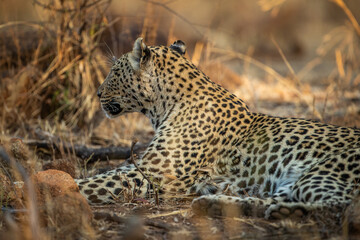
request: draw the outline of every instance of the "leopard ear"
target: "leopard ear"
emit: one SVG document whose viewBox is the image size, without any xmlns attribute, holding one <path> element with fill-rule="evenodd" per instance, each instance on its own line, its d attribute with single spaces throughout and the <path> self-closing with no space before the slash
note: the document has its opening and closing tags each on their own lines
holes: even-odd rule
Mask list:
<svg viewBox="0 0 360 240">
<path fill-rule="evenodd" d="M 178 40 L 174 42 L 174 43 L 169 47 L 182 55 L 184 55 L 186 51 L 186 47 L 185 43 L 181 40 Z"/>
<path fill-rule="evenodd" d="M 146 45 L 143 41 L 143 38 L 139 37 L 140 38 L 137 38 L 134 44 L 132 52 L 130 54 L 130 59 L 129 57 L 130 63 L 135 71 L 141 70 L 140 69 L 141 65 L 143 64 L 148 60 L 150 55 L 150 51 Z"/>
</svg>

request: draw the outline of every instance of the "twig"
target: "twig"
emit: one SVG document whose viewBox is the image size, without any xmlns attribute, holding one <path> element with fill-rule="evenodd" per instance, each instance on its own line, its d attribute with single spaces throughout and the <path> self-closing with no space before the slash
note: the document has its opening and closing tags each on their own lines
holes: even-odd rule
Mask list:
<svg viewBox="0 0 360 240">
<path fill-rule="evenodd" d="M 159 201 L 157 189 L 155 189 L 155 185 L 153 183 L 144 173 L 138 166 L 135 161 L 133 156 L 134 154 L 133 155 L 134 146 L 136 145 L 137 141 L 138 140 L 134 139 L 131 146 L 131 153 L 130 157 L 131 161 L 134 165 L 135 167 L 140 173 L 148 182 L 152 187 L 153 185 L 153 189 L 155 193 L 155 196 L 156 204 L 159 205 Z"/>
<path fill-rule="evenodd" d="M 131 147 L 131 152 L 130 157 L 131 161 L 134 165 L 135 167 L 148 182 L 151 183 L 151 181 L 143 172 L 138 166 L 135 161 L 133 155 L 134 146 L 136 145 L 137 141 L 138 140 L 133 140 Z"/>
<path fill-rule="evenodd" d="M 177 211 L 167 212 L 169 213 L 154 214 L 156 215 L 146 216 L 150 219 L 161 217 L 165 217 L 179 214 L 183 214 L 189 211 L 190 210 L 175 210 Z"/>
<path fill-rule="evenodd" d="M 130 149 L 125 147 L 114 147 L 96 148 L 88 147 L 84 145 L 71 144 L 59 139 L 52 139 L 51 141 L 41 140 L 23 140 L 24 143 L 30 146 L 39 148 L 50 149 L 60 152 L 62 148 L 66 153 L 74 153 L 78 157 L 82 159 L 89 159 L 89 163 L 100 160 L 101 161 L 106 161 L 110 159 L 126 159 L 131 157 L 132 153 Z M 146 144 L 140 144 L 135 150 L 137 153 L 146 149 Z"/>
<path fill-rule="evenodd" d="M 226 50 L 218 48 L 213 48 L 210 50 L 214 53 L 222 54 L 234 58 L 242 59 L 242 60 L 251 64 L 253 64 L 261 69 L 262 69 L 270 75 L 277 79 L 278 81 L 286 86 L 288 85 L 286 78 L 282 76 L 272 68 L 257 60 L 251 57 L 241 53 L 232 51 L 230 50 Z M 323 119 L 322 118 L 321 114 L 316 110 L 318 109 L 313 109 L 313 107 L 310 102 L 306 99 L 302 97 L 302 94 L 299 89 L 295 88 L 294 89 L 295 93 L 303 102 L 307 104 L 308 107 L 313 110 L 316 115 L 319 119 Z"/>
<path fill-rule="evenodd" d="M 351 22 L 355 30 L 359 36 L 360 38 L 360 28 L 359 24 L 354 16 L 350 10 L 344 2 L 343 0 L 329 0 L 331 1 L 338 5 L 345 13 Z"/>
<path fill-rule="evenodd" d="M 44 28 L 45 27 L 38 23 L 34 23 L 27 21 L 10 21 L 12 22 L 8 22 L 1 24 L 0 25 L 0 29 L 13 26 L 23 25 L 31 27 L 39 30 L 43 30 Z"/>
<path fill-rule="evenodd" d="M 285 55 L 280 47 L 276 41 L 273 35 L 271 35 L 271 39 L 273 43 L 277 49 L 283 60 L 289 70 L 293 76 L 293 78 L 296 82 L 297 85 L 300 85 L 301 84 L 294 70 L 288 61 Z"/>
<path fill-rule="evenodd" d="M 230 50 L 227 50 L 219 48 L 214 47 L 210 50 L 214 53 L 226 55 L 232 58 L 237 58 L 254 65 L 263 70 L 267 73 L 275 78 L 280 81 L 284 81 L 287 80 L 272 68 L 261 62 L 247 55 L 243 54 L 239 52 L 235 52 Z"/>
<path fill-rule="evenodd" d="M 33 0 L 33 3 L 36 4 L 41 7 L 48 10 L 64 13 L 71 12 L 79 11 L 78 10 L 77 8 L 70 9 L 72 8 L 56 8 L 51 4 L 45 5 L 47 4 L 42 3 L 37 0 Z M 81 8 L 88 8 L 93 6 L 104 0 L 98 0 L 96 1 L 95 1 L 86 5 L 82 5 Z M 110 2 L 112 0 L 109 0 L 106 2 Z M 84 3 L 86 3 L 85 1 Z"/>
<path fill-rule="evenodd" d="M 163 3 L 155 1 L 147 0 L 143 0 L 143 1 L 156 5 L 160 6 L 176 16 L 186 23 L 198 34 L 202 37 L 204 37 L 204 36 L 198 29 L 194 27 L 194 23 L 191 22 L 183 16 L 178 13 L 174 10 L 166 5 L 167 4 L 170 2 L 164 3 Z"/>
</svg>

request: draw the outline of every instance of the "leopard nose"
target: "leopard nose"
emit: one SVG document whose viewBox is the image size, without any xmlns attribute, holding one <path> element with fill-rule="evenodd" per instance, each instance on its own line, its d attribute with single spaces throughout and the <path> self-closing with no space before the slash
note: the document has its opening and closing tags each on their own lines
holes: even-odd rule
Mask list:
<svg viewBox="0 0 360 240">
<path fill-rule="evenodd" d="M 97 91 L 97 96 L 100 98 L 102 94 L 100 90 Z"/>
</svg>

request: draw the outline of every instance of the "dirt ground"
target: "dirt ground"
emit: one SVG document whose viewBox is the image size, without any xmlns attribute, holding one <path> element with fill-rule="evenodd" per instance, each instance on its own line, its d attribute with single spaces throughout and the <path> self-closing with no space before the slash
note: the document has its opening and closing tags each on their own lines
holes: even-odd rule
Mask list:
<svg viewBox="0 0 360 240">
<path fill-rule="evenodd" d="M 111 206 L 93 207 L 96 220 L 96 226 L 101 229 L 98 233 L 99 239 L 112 239 L 116 238 L 133 239 L 224 239 L 358 239 L 360 235 L 358 229 L 352 225 L 349 229 L 343 226 L 335 225 L 330 221 L 309 218 L 299 219 L 288 219 L 273 221 L 250 217 L 232 218 L 214 218 L 195 216 L 189 209 L 190 205 L 190 201 L 186 200 L 174 200 L 171 202 L 164 203 L 159 206 L 152 205 L 147 203 L 137 204 L 118 204 Z"/>
</svg>

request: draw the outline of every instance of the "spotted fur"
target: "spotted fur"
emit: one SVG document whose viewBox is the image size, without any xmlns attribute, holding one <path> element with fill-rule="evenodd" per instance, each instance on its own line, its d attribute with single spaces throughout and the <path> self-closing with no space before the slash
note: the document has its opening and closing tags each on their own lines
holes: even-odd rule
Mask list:
<svg viewBox="0 0 360 240">
<path fill-rule="evenodd" d="M 275 117 L 251 112 L 243 101 L 212 81 L 201 71 L 183 56 L 185 52 L 185 44 L 179 40 L 169 47 L 161 46 L 147 47 L 140 37 L 135 43 L 133 51 L 123 55 L 115 62 L 103 84 L 99 87 L 98 94 L 102 108 L 107 116 L 111 118 L 132 112 L 141 112 L 149 118 L 156 134 L 137 165 L 154 183 L 150 185 L 133 165 L 123 166 L 111 171 L 83 180 L 77 180 L 80 190 L 91 203 L 110 203 L 122 198 L 124 189 L 133 189 L 138 196 L 145 197 L 151 192 L 155 185 L 161 193 L 177 193 L 205 195 L 194 199 L 192 206 L 196 213 L 223 215 L 223 205 L 234 206 L 244 214 L 255 211 L 260 215 L 268 217 L 282 215 L 296 214 L 299 207 L 308 211 L 316 208 L 334 206 L 346 206 L 356 194 L 356 190 L 360 175 L 360 129 L 334 126 L 310 120 Z"/>
</svg>

